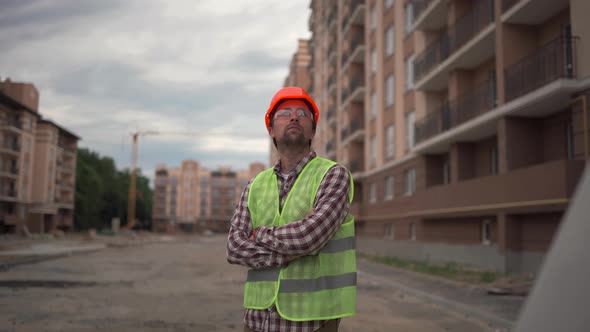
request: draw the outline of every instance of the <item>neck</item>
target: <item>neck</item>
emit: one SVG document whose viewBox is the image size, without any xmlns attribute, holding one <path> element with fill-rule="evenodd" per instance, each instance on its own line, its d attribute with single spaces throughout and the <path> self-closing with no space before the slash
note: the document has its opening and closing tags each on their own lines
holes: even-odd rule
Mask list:
<svg viewBox="0 0 590 332">
<path fill-rule="evenodd" d="M 308 148 L 301 150 L 294 151 L 296 150 L 287 150 L 280 153 L 281 169 L 282 173 L 290 173 L 297 165 L 300 161 L 310 153 L 310 149 Z"/>
</svg>

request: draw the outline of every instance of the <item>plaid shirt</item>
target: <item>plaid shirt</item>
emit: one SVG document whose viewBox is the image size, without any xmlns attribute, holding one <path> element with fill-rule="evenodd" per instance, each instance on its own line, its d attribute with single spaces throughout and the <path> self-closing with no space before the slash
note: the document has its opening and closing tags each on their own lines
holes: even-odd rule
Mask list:
<svg viewBox="0 0 590 332">
<path fill-rule="evenodd" d="M 350 186 L 349 170 L 337 164 L 329 170 L 320 184 L 315 200 L 313 210 L 304 219 L 281 226 L 269 227 L 259 227 L 256 232 L 256 237 L 254 241 L 248 239 L 253 232 L 250 214 L 247 204 L 249 190 L 252 180 L 245 187 L 236 208 L 236 212 L 232 218 L 228 237 L 227 252 L 227 259 L 229 263 L 242 265 L 252 268 L 282 267 L 288 265 L 287 256 L 312 255 L 320 251 L 335 233 L 344 220 L 350 208 L 349 196 Z M 286 320 L 280 317 L 274 305 L 265 310 L 246 309 L 244 316 L 244 322 L 247 326 L 256 331 L 299 331 L 303 332 L 314 331 L 322 327 L 326 321 L 308 321 L 298 322 Z M 274 171 L 277 176 L 281 211 L 288 194 L 305 165 L 316 156 L 316 152 L 310 152 L 308 156 L 304 157 L 287 177 L 283 180 L 280 161 L 274 166 Z"/>
</svg>

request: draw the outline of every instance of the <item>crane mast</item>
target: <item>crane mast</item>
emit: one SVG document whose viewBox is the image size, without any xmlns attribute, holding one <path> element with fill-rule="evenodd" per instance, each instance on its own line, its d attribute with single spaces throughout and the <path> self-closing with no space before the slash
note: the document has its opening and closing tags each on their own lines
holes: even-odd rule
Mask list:
<svg viewBox="0 0 590 332">
<path fill-rule="evenodd" d="M 131 230 L 135 226 L 136 198 L 136 175 L 137 153 L 137 142 L 139 133 L 132 133 L 132 152 L 130 172 L 129 194 L 128 198 L 127 221 L 127 229 Z"/>
<path fill-rule="evenodd" d="M 156 135 L 169 135 L 192 136 L 196 136 L 200 137 L 207 136 L 214 136 L 231 135 L 235 137 L 250 138 L 259 138 L 260 136 L 256 134 L 243 132 L 239 133 L 215 132 L 165 132 L 148 130 L 146 131 L 138 131 L 131 133 L 132 139 L 130 174 L 130 178 L 127 213 L 127 222 L 126 229 L 131 230 L 135 226 L 136 214 L 136 173 L 138 154 L 138 140 L 139 136 Z"/>
</svg>

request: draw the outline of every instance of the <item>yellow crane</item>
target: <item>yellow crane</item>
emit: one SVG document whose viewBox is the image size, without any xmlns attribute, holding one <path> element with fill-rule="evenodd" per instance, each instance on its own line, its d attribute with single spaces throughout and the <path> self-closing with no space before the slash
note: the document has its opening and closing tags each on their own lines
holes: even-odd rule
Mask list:
<svg viewBox="0 0 590 332">
<path fill-rule="evenodd" d="M 127 222 L 126 229 L 131 230 L 135 226 L 136 212 L 136 173 L 138 153 L 138 139 L 140 136 L 157 135 L 169 135 L 192 136 L 228 136 L 246 138 L 259 138 L 262 136 L 252 133 L 207 132 L 166 132 L 150 130 L 143 131 L 131 132 L 132 140 L 131 154 L 130 177 L 128 199 Z"/>
<path fill-rule="evenodd" d="M 131 230 L 135 224 L 136 200 L 136 177 L 137 155 L 137 144 L 139 136 L 156 135 L 160 133 L 156 131 L 138 131 L 131 134 L 132 136 L 131 158 L 129 191 L 128 202 L 127 229 Z"/>
</svg>

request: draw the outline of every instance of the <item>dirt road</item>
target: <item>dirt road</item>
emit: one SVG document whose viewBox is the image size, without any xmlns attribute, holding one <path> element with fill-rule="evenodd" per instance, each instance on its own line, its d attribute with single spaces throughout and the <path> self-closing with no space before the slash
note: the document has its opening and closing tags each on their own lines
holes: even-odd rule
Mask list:
<svg viewBox="0 0 590 332">
<path fill-rule="evenodd" d="M 130 247 L 108 248 L 93 252 L 50 260 L 34 264 L 20 265 L 0 273 L 0 331 L 187 331 L 242 331 L 242 289 L 246 268 L 227 264 L 225 257 L 225 236 L 200 237 L 196 236 L 159 243 L 153 243 Z M 485 324 L 452 314 L 441 308 L 370 280 L 360 273 L 358 284 L 358 315 L 343 320 L 340 331 L 491 331 Z"/>
</svg>

